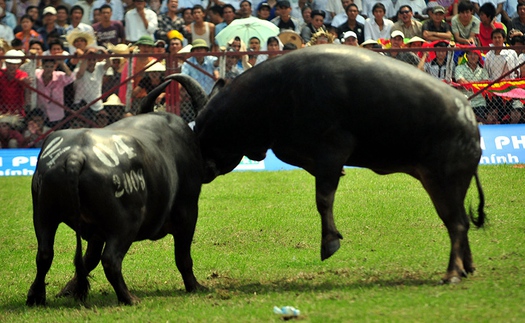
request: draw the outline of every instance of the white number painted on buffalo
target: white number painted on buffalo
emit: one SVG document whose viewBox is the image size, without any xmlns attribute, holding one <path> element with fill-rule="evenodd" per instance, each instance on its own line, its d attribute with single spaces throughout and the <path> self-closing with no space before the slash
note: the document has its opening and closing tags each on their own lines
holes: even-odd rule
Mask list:
<svg viewBox="0 0 525 323">
<path fill-rule="evenodd" d="M 146 185 L 143 174 L 143 168 L 136 171 L 132 170 L 124 173 L 120 176 L 116 174 L 113 175 L 113 182 L 117 187 L 115 193 L 115 197 L 120 198 L 124 193 L 129 194 L 136 192 L 145 190 Z"/>
</svg>

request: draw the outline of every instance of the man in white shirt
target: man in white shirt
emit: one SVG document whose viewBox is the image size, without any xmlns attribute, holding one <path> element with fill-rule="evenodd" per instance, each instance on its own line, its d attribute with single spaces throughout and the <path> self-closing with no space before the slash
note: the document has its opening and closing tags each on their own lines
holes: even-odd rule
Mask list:
<svg viewBox="0 0 525 323">
<path fill-rule="evenodd" d="M 108 55 L 105 62 L 97 62 L 97 57 L 89 58 L 84 58 L 80 64 L 75 68 L 76 80 L 74 83 L 75 92 L 74 99 L 74 104 L 79 104 L 83 101 L 88 104 L 102 96 L 102 83 L 106 70 L 112 65 Z M 102 100 L 99 99 L 89 107 L 85 114 L 89 117 L 93 119 L 96 113 L 97 112 L 103 109 Z M 91 47 L 86 51 L 86 55 L 92 55 L 101 49 Z M 108 53 L 104 50 L 101 50 L 106 54 Z"/>
<path fill-rule="evenodd" d="M 158 27 L 158 21 L 157 14 L 150 9 L 145 8 L 147 3 L 143 0 L 133 0 L 134 5 L 135 3 L 135 8 L 129 11 L 125 15 L 125 33 L 127 41 L 134 42 L 138 41 L 139 37 L 146 35 L 150 36 L 154 39 L 154 34 Z"/>
</svg>

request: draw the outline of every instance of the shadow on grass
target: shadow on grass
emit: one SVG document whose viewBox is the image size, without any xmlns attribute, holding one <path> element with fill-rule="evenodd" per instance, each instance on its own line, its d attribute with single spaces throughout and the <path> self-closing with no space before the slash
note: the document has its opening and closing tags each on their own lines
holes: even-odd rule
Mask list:
<svg viewBox="0 0 525 323">
<path fill-rule="evenodd" d="M 398 288 L 420 286 L 436 286 L 440 285 L 437 279 L 406 276 L 402 277 L 382 278 L 375 274 L 369 275 L 354 276 L 353 280 L 348 278 L 348 273 L 320 272 L 322 273 L 301 273 L 293 277 L 282 278 L 277 280 L 259 281 L 234 279 L 214 273 L 201 283 L 208 289 L 191 294 L 208 298 L 227 299 L 242 296 L 251 295 L 255 292 L 259 295 L 291 292 L 295 293 L 310 292 L 321 293 L 325 292 L 342 291 L 351 292 L 357 290 L 380 288 Z M 48 295 L 46 310 L 88 308 L 86 309 L 103 308 L 111 308 L 123 306 L 117 302 L 117 296 L 109 285 L 107 290 L 91 290 L 85 305 L 71 298 L 58 298 L 53 295 Z M 131 292 L 143 301 L 149 301 L 156 298 L 172 298 L 175 303 L 178 298 L 189 297 L 189 293 L 182 289 L 171 289 L 165 286 L 161 289 L 135 289 L 131 286 Z M 0 305 L 0 311 L 13 314 L 26 312 L 29 308 L 25 304 L 25 298 L 21 304 L 18 298 Z M 40 307 L 31 307 L 37 309 Z"/>
</svg>

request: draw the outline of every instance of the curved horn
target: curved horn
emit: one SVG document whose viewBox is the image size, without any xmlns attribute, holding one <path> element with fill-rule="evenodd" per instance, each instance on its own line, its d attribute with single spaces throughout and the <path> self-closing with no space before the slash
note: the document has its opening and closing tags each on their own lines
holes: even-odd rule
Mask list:
<svg viewBox="0 0 525 323">
<path fill-rule="evenodd" d="M 167 80 L 174 80 L 178 82 L 185 88 L 189 95 L 192 101 L 193 108 L 197 114 L 201 111 L 208 101 L 208 97 L 206 93 L 200 84 L 196 80 L 189 76 L 184 74 L 171 74 L 164 79 Z"/>
<path fill-rule="evenodd" d="M 149 92 L 147 96 L 142 103 L 139 111 L 138 114 L 142 114 L 150 112 L 153 112 L 154 106 L 155 101 L 157 98 L 165 89 L 171 82 L 171 80 L 168 80 L 159 85 L 151 91 Z"/>
</svg>

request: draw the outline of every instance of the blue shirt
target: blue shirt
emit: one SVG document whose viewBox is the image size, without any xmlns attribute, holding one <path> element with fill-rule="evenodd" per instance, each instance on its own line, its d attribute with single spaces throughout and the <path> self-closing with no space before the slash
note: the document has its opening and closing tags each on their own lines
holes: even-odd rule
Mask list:
<svg viewBox="0 0 525 323">
<path fill-rule="evenodd" d="M 195 79 L 203 88 L 207 94 L 211 93 L 215 80 L 211 77 L 198 70 L 192 66 L 184 62 L 181 69 L 181 73 L 189 76 Z M 205 56 L 204 60 L 202 65 L 198 63 L 195 57 L 188 58 L 188 61 L 198 66 L 207 72 L 212 75 L 215 69 L 214 63 L 218 58 L 214 56 Z"/>
</svg>

